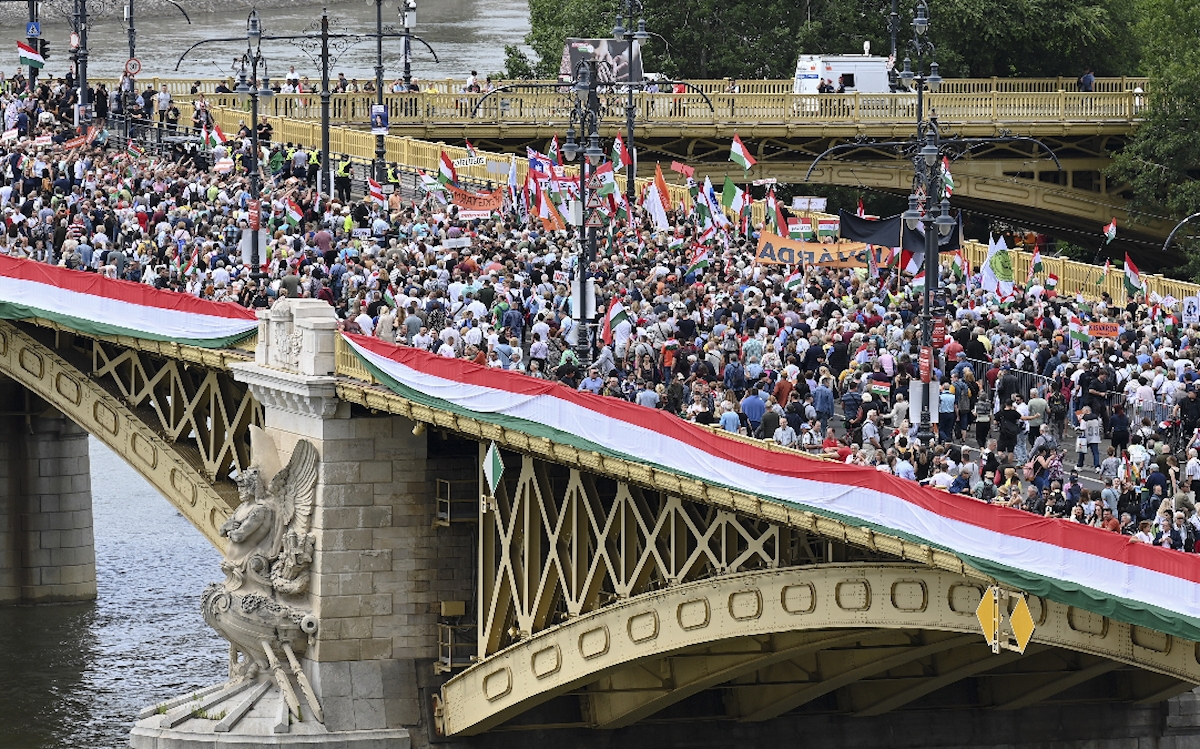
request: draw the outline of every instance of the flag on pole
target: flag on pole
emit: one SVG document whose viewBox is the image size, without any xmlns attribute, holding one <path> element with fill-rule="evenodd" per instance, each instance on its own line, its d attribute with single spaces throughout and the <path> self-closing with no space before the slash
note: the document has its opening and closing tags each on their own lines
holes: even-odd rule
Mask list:
<svg viewBox="0 0 1200 749">
<path fill-rule="evenodd" d="M 740 216 L 745 205 L 744 191 L 737 187 L 733 181 L 726 175 L 723 187 L 721 202 L 724 207 L 734 213 L 735 215 Z"/>
<path fill-rule="evenodd" d="M 618 300 L 614 300 L 607 311 L 602 325 L 601 334 L 602 339 L 607 345 L 612 345 L 614 337 L 613 330 L 622 322 L 628 319 L 628 315 L 625 306 Z"/>
<path fill-rule="evenodd" d="M 647 188 L 643 201 L 643 205 L 653 217 L 656 231 L 666 231 L 670 229 L 670 223 L 666 214 L 666 210 L 669 205 L 669 194 L 660 164 L 656 164 L 656 173 L 654 178 Z"/>
<path fill-rule="evenodd" d="M 788 291 L 802 286 L 804 282 L 804 275 L 802 271 L 798 269 L 791 274 L 785 279 L 784 286 Z"/>
<path fill-rule="evenodd" d="M 559 167 L 563 166 L 563 158 L 556 135 L 554 135 L 550 144 L 548 155 Z"/>
<path fill-rule="evenodd" d="M 1117 232 L 1117 222 L 1114 216 L 1110 223 L 1103 228 L 1103 232 L 1106 239 L 1106 244 L 1110 243 L 1116 238 Z"/>
<path fill-rule="evenodd" d="M 19 41 L 17 42 L 19 61 L 19 65 L 40 68 L 44 67 L 45 61 L 42 55 L 32 47 L 25 43 Z"/>
<path fill-rule="evenodd" d="M 955 185 L 951 173 L 948 158 L 943 156 L 941 167 L 941 179 L 943 187 L 943 193 L 944 197 L 952 197 Z"/>
<path fill-rule="evenodd" d="M 219 144 L 223 144 L 227 142 L 227 138 L 216 122 L 213 122 L 213 131 L 207 131 L 206 127 L 203 136 L 205 145 L 212 147 Z"/>
<path fill-rule="evenodd" d="M 913 290 L 918 292 L 923 291 L 925 284 L 925 274 L 923 270 L 917 273 L 914 276 L 910 285 Z"/>
<path fill-rule="evenodd" d="M 145 151 L 131 139 L 129 139 L 127 145 L 127 153 L 132 157 L 137 158 L 141 158 L 145 156 Z"/>
<path fill-rule="evenodd" d="M 457 173 L 452 161 L 444 151 L 440 151 L 440 156 L 438 181 L 443 184 L 456 184 L 458 180 Z"/>
<path fill-rule="evenodd" d="M 682 175 L 686 178 L 694 178 L 695 171 L 694 167 L 691 167 L 679 161 L 672 161 L 670 166 L 671 170 L 676 172 Z"/>
<path fill-rule="evenodd" d="M 966 273 L 965 260 L 961 248 L 955 252 L 952 258 L 951 271 L 953 276 L 960 282 L 966 279 Z"/>
<path fill-rule="evenodd" d="M 493 440 L 486 452 L 483 463 L 483 469 L 485 478 L 487 482 L 490 496 L 495 496 L 495 492 L 500 484 L 504 470 L 504 464 L 499 450 Z"/>
<path fill-rule="evenodd" d="M 1035 274 L 1044 272 L 1042 256 L 1040 252 L 1040 248 L 1035 247 L 1031 260 L 1030 265 L 1027 283 L 1032 281 L 1035 275 Z"/>
<path fill-rule="evenodd" d="M 856 213 L 857 217 L 861 218 L 865 218 L 865 211 L 863 202 L 861 198 L 857 199 L 857 208 Z"/>
<path fill-rule="evenodd" d="M 1052 272 L 1047 275 L 1045 285 L 1047 289 L 1055 289 L 1059 282 L 1058 275 Z"/>
<path fill-rule="evenodd" d="M 594 175 L 600 183 L 598 194 L 602 196 L 613 195 L 616 191 L 616 186 L 613 162 L 607 162 L 596 168 Z"/>
<path fill-rule="evenodd" d="M 1125 258 L 1124 271 L 1124 284 L 1129 295 L 1133 296 L 1144 291 L 1143 283 L 1140 278 L 1140 274 L 1136 266 L 1126 252 Z M 1115 220 L 1111 226 L 1115 227 Z M 1113 232 L 1115 235 L 1115 228 L 1113 228 Z"/>
<path fill-rule="evenodd" d="M 1106 259 L 1105 265 L 1102 274 L 1098 277 L 1096 281 L 1096 285 L 1099 286 L 1103 284 L 1104 279 L 1108 276 L 1111 271 L 1111 260 Z"/>
<path fill-rule="evenodd" d="M 476 158 L 476 151 L 468 139 L 464 139 L 465 149 L 469 158 Z"/>
<path fill-rule="evenodd" d="M 735 133 L 732 144 L 729 159 L 740 165 L 744 171 L 747 171 L 756 164 L 756 161 L 750 154 L 736 133 Z"/>
<path fill-rule="evenodd" d="M 614 166 L 614 171 L 619 171 L 623 167 L 631 166 L 632 162 L 630 154 L 622 140 L 620 134 L 617 134 L 614 140 L 611 155 L 611 160 Z"/>
<path fill-rule="evenodd" d="M 370 178 L 368 178 L 368 197 L 375 200 L 381 204 L 386 203 L 381 184 Z"/>
<path fill-rule="evenodd" d="M 786 218 L 787 230 L 787 236 L 791 239 L 799 239 L 805 241 L 811 241 L 814 237 L 814 233 L 811 222 L 807 218 L 790 216 Z"/>
<path fill-rule="evenodd" d="M 1011 258 L 1004 238 L 994 241 L 989 237 L 989 245 L 988 254 L 982 267 L 981 282 L 982 288 L 986 291 L 993 292 L 1003 300 L 1013 294 L 1013 272 Z"/>
<path fill-rule="evenodd" d="M 300 206 L 288 198 L 285 219 L 291 226 L 298 226 L 303 219 L 303 212 Z"/>
<path fill-rule="evenodd" d="M 696 246 L 688 265 L 687 274 L 693 274 L 701 270 L 708 268 L 710 264 L 710 260 L 708 252 L 706 248 L 702 246 Z"/>
<path fill-rule="evenodd" d="M 1081 351 L 1082 346 L 1087 345 L 1090 341 L 1090 337 L 1084 325 L 1079 317 L 1075 315 L 1071 315 L 1069 319 L 1069 335 L 1072 347 L 1077 351 Z"/>
<path fill-rule="evenodd" d="M 180 273 L 185 276 L 191 274 L 196 268 L 199 260 L 200 246 L 196 245 L 186 263 L 181 266 Z"/>
<path fill-rule="evenodd" d="M 840 221 L 836 217 L 829 219 L 818 219 L 817 226 L 817 233 L 818 237 L 836 237 L 838 233 Z"/>
</svg>

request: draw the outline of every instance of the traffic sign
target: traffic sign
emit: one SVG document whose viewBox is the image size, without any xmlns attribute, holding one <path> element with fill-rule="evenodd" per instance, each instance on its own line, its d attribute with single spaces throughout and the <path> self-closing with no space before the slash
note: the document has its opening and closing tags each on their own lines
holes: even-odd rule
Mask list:
<svg viewBox="0 0 1200 749">
<path fill-rule="evenodd" d="M 598 209 L 603 207 L 604 203 L 601 197 L 597 191 L 594 190 L 589 193 L 587 208 L 592 209 Z"/>
<path fill-rule="evenodd" d="M 1012 630 L 1016 640 L 1016 646 L 1019 652 L 1024 653 L 1033 633 L 1035 626 L 1027 601 L 1023 595 L 1018 595 L 1016 604 L 1009 617 Z"/>
<path fill-rule="evenodd" d="M 37 38 L 41 36 L 40 22 L 34 21 L 26 23 L 26 38 Z"/>
<path fill-rule="evenodd" d="M 993 653 L 1000 653 L 1000 630 L 1001 620 L 999 602 L 999 590 L 993 586 L 984 591 L 976 611 L 977 618 L 980 624 L 983 634 Z"/>
<path fill-rule="evenodd" d="M 125 64 L 124 70 L 128 75 L 137 77 L 136 76 L 141 73 L 142 65 L 138 58 L 129 58 Z"/>
<path fill-rule="evenodd" d="M 72 32 L 70 35 L 70 47 L 73 49 L 77 49 L 80 45 L 80 35 L 76 32 Z"/>
<path fill-rule="evenodd" d="M 605 225 L 604 214 L 598 209 L 593 209 L 589 211 L 585 226 L 589 228 L 601 228 Z"/>
</svg>

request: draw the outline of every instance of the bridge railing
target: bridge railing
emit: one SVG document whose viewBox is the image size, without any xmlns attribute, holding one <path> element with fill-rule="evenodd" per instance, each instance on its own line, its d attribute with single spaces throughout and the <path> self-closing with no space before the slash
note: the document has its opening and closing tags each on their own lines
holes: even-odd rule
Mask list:
<svg viewBox="0 0 1200 749">
<path fill-rule="evenodd" d="M 1074 92 L 1078 90 L 1076 78 L 1065 76 L 1040 78 L 949 78 L 943 80 L 941 93 L 1051 93 L 1059 91 Z M 222 82 L 231 88 L 236 78 L 232 75 L 223 78 L 143 77 L 138 79 L 139 89 L 143 90 L 151 84 L 158 91 L 164 83 L 173 96 L 189 95 L 193 86 L 199 83 L 199 91 L 211 95 Z M 795 82 L 791 79 L 761 79 L 757 80 L 737 79 L 737 86 L 740 92 L 746 94 L 792 94 Z M 1148 90 L 1148 78 L 1121 76 L 1095 79 L 1094 91 L 1100 93 L 1131 92 L 1136 88 Z M 414 79 L 420 90 L 447 93 L 460 92 L 466 82 L 462 79 L 445 78 L 441 79 Z M 708 94 L 727 93 L 730 83 L 730 79 L 691 79 L 689 83 Z M 120 81 L 115 77 L 92 77 L 93 84 L 103 82 L 110 90 Z M 319 76 L 309 76 L 309 90 L 319 92 L 320 82 Z M 497 86 L 520 81 L 495 81 Z M 389 77 L 384 82 L 389 87 L 394 79 Z M 539 83 L 552 83 L 555 81 L 535 81 Z"/>
<path fill-rule="evenodd" d="M 712 111 L 702 96 L 693 94 L 636 94 L 634 100 L 636 122 L 729 126 L 767 124 L 862 125 L 890 125 L 915 121 L 916 96 L 912 94 L 826 94 L 819 95 L 723 94 L 711 95 Z M 938 94 L 930 96 L 930 104 L 943 121 L 980 123 L 1113 122 L 1127 123 L 1137 117 L 1146 100 L 1142 94 L 1054 92 L 1053 93 Z M 512 125 L 566 127 L 575 98 L 568 92 L 547 91 L 543 92 L 505 92 L 484 100 L 481 94 L 388 94 L 384 99 L 392 127 L 463 125 Z M 260 113 L 269 118 L 320 120 L 320 97 L 310 94 L 279 94 L 260 104 Z M 338 94 L 331 98 L 331 123 L 366 126 L 376 97 L 368 94 Z M 624 123 L 627 97 L 615 93 L 601 95 L 601 117 L 607 123 Z M 236 108 L 241 106 L 233 95 L 204 96 L 211 105 Z M 175 98 L 182 105 L 194 101 L 190 95 Z"/>
</svg>

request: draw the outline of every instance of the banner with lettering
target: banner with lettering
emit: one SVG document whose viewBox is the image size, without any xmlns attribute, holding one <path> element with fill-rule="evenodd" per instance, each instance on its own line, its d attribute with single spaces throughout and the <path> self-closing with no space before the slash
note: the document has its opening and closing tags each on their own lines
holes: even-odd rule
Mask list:
<svg viewBox="0 0 1200 749">
<path fill-rule="evenodd" d="M 830 244 L 807 242 L 785 238 L 765 230 L 760 233 L 755 258 L 756 262 L 766 264 L 831 267 L 864 267 L 868 266 L 867 245 L 862 243 L 845 243 Z"/>
<path fill-rule="evenodd" d="M 464 210 L 493 212 L 492 211 L 501 211 L 503 203 L 503 193 L 500 189 L 482 193 L 474 193 L 446 183 L 445 188 L 449 193 L 453 204 Z"/>
</svg>

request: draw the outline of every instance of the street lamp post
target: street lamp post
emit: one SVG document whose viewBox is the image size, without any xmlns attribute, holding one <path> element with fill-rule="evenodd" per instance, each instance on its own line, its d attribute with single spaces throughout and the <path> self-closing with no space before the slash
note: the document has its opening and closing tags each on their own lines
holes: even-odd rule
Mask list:
<svg viewBox="0 0 1200 749">
<path fill-rule="evenodd" d="M 909 44 L 911 56 L 905 57 L 902 70 L 898 76 L 900 86 L 906 89 L 915 89 L 917 94 L 917 141 L 923 145 L 914 157 L 914 192 L 909 199 L 909 209 L 902 215 L 908 228 L 924 227 L 925 243 L 924 273 L 925 277 L 921 318 L 921 345 L 928 352 L 930 374 L 937 369 L 938 359 L 933 343 L 933 321 L 932 308 L 937 296 L 939 269 L 938 237 L 949 233 L 956 224 L 949 214 L 949 202 L 945 197 L 941 199 L 938 216 L 934 219 L 934 206 L 943 190 L 939 166 L 941 153 L 936 117 L 924 118 L 924 91 L 936 92 L 942 83 L 938 64 L 934 59 L 936 49 L 926 36 L 930 25 L 926 0 L 919 0 L 912 22 L 913 37 Z M 921 412 L 917 437 L 921 444 L 929 446 L 933 439 L 931 416 L 930 387 L 922 381 Z M 929 74 L 920 73 L 921 58 L 929 58 Z M 923 207 L 916 189 L 923 185 L 925 196 Z M 916 57 L 917 69 L 914 73 L 912 56 Z"/>
<path fill-rule="evenodd" d="M 410 90 L 412 78 L 411 71 L 411 44 L 416 18 L 416 0 L 406 0 L 400 11 L 403 33 L 403 79 L 406 92 Z"/>
<path fill-rule="evenodd" d="M 634 100 L 635 83 L 639 85 L 643 83 L 642 67 L 637 68 L 638 79 L 634 81 L 634 43 L 643 44 L 651 37 L 646 28 L 643 3 L 639 0 L 619 0 L 615 26 L 613 30 L 614 39 L 626 41 L 629 45 L 626 116 L 626 146 L 631 155 L 632 161 L 626 176 L 627 200 L 631 207 L 636 201 L 636 160 L 634 142 L 634 123 L 636 110 Z M 639 15 L 636 31 L 631 27 L 627 28 L 623 25 L 622 4 L 624 9 L 624 18 L 628 18 L 631 24 L 635 13 Z"/>
<path fill-rule="evenodd" d="M 234 91 L 240 100 L 248 98 L 251 104 L 251 153 L 247 162 L 248 182 L 251 197 L 250 240 L 250 254 L 251 278 L 261 279 L 259 223 L 262 217 L 253 215 L 257 210 L 261 215 L 261 184 L 259 173 L 260 142 L 258 133 L 259 117 L 259 98 L 269 99 L 273 96 L 261 50 L 262 27 L 256 10 L 252 10 L 247 19 L 247 50 L 242 59 L 238 83 Z M 261 64 L 263 71 L 261 86 L 259 86 L 258 69 Z"/>
<path fill-rule="evenodd" d="M 597 64 L 594 59 L 579 63 L 574 88 L 576 99 L 570 115 L 566 140 L 563 146 L 563 155 L 567 161 L 573 161 L 581 155 L 579 208 L 576 223 L 578 245 L 576 279 L 579 285 L 579 308 L 575 350 L 581 365 L 586 368 L 592 360 L 592 333 L 595 326 L 595 298 L 588 273 L 597 256 L 597 235 L 595 226 L 588 226 L 588 206 L 591 188 L 590 182 L 595 169 L 605 157 L 600 147 L 599 132 L 600 107 L 597 86 Z M 576 124 L 582 142 L 586 133 L 586 147 L 576 140 Z"/>
<path fill-rule="evenodd" d="M 382 6 L 383 0 L 376 0 L 376 64 L 375 68 L 376 106 L 385 107 L 383 85 L 383 39 Z M 375 143 L 374 180 L 382 184 L 386 182 L 385 171 L 385 164 L 386 150 L 384 134 L 375 134 Z"/>
</svg>

